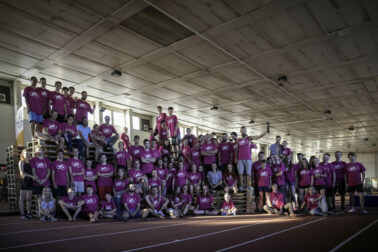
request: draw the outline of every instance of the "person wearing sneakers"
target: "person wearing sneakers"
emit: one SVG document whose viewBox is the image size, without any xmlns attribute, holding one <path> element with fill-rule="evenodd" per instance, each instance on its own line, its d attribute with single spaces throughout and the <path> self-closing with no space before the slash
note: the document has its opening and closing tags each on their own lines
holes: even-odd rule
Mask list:
<svg viewBox="0 0 378 252">
<path fill-rule="evenodd" d="M 285 203 L 284 194 L 278 191 L 278 186 L 277 184 L 273 184 L 271 193 L 269 193 L 269 197 L 267 197 L 267 204 L 263 207 L 266 212 L 270 214 L 277 214 L 284 215 L 284 211 L 289 212 L 290 216 L 295 216 L 293 209 L 292 203 L 291 202 L 287 203 Z"/>
<path fill-rule="evenodd" d="M 50 187 L 46 186 L 45 186 L 42 191 L 42 195 L 41 199 L 39 203 L 39 210 L 40 220 L 43 221 L 54 221 L 58 220 L 53 216 L 55 216 L 56 208 L 56 201 L 52 194 L 52 191 Z"/>
<path fill-rule="evenodd" d="M 347 184 L 347 190 L 350 195 L 350 199 L 352 202 L 352 209 L 349 210 L 349 213 L 356 213 L 354 195 L 356 191 L 360 199 L 361 213 L 363 214 L 367 214 L 367 212 L 365 208 L 363 190 L 363 185 L 365 178 L 365 174 L 366 168 L 361 163 L 357 162 L 356 161 L 356 154 L 353 152 L 348 153 L 348 155 L 350 162 L 345 167 L 345 180 Z"/>
<path fill-rule="evenodd" d="M 160 217 L 160 219 L 164 219 L 165 217 L 165 213 L 164 215 L 163 210 L 167 210 L 167 206 L 169 202 L 169 200 L 163 196 L 159 195 L 158 187 L 152 187 L 151 189 L 151 193 L 145 196 L 145 199 L 147 204 L 147 208 L 142 211 L 142 218 L 145 219 L 150 215 L 157 217 Z"/>
</svg>

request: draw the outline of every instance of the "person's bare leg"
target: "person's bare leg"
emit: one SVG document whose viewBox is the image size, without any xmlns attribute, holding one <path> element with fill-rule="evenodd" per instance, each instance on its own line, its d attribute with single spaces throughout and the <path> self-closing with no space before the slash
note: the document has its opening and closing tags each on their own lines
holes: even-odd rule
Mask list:
<svg viewBox="0 0 378 252">
<path fill-rule="evenodd" d="M 33 120 L 30 124 L 31 128 L 31 132 L 33 140 L 36 138 L 35 132 L 36 130 L 36 124 Z"/>
<path fill-rule="evenodd" d="M 62 210 L 70 222 L 71 220 L 72 222 L 72 217 L 68 210 L 64 205 L 59 202 L 59 204 Z"/>
<path fill-rule="evenodd" d="M 82 208 L 81 206 L 77 208 L 74 214 L 72 219 L 74 220 L 72 221 L 76 221 L 76 219 L 79 213 L 81 212 Z"/>
<path fill-rule="evenodd" d="M 21 215 L 25 215 L 24 208 L 24 202 L 26 194 L 26 191 L 24 190 L 20 190 L 19 208 L 19 210 L 21 214 Z"/>
<path fill-rule="evenodd" d="M 240 185 L 243 189 L 244 187 L 244 175 L 242 174 L 240 175 L 239 176 L 240 181 Z"/>
<path fill-rule="evenodd" d="M 27 207 L 27 214 L 30 215 L 31 215 L 31 208 L 32 194 L 32 190 L 28 190 L 30 191 L 27 191 L 26 199 Z"/>
</svg>

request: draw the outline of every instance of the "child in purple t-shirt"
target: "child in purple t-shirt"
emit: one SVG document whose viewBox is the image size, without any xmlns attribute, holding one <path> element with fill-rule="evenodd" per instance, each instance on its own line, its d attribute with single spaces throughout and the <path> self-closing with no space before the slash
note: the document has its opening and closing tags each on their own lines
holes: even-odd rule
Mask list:
<svg viewBox="0 0 378 252">
<path fill-rule="evenodd" d="M 101 201 L 101 205 L 100 216 L 104 218 L 115 218 L 117 213 L 117 208 L 114 201 L 113 202 L 112 197 L 110 193 L 106 193 L 105 196 L 105 200 Z"/>
<path fill-rule="evenodd" d="M 83 205 L 83 209 L 82 211 L 85 217 L 89 217 L 90 223 L 92 223 L 97 222 L 99 214 L 98 207 L 99 209 L 99 198 L 93 191 L 93 187 L 90 185 L 88 185 L 86 189 L 87 194 L 83 195 L 82 197 Z"/>
</svg>

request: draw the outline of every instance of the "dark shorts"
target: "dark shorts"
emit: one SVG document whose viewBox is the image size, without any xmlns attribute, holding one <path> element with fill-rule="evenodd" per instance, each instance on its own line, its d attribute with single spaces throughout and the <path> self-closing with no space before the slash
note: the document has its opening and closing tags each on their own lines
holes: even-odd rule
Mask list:
<svg viewBox="0 0 378 252">
<path fill-rule="evenodd" d="M 298 186 L 300 190 L 301 189 L 307 189 L 311 186 L 309 185 L 305 185 L 307 186 Z"/>
<path fill-rule="evenodd" d="M 296 182 L 294 181 L 295 182 L 291 182 L 287 181 L 286 184 L 288 186 L 296 186 Z"/>
<path fill-rule="evenodd" d="M 348 186 L 347 190 L 349 193 L 358 192 L 363 192 L 363 186 L 360 182 L 360 184 L 352 186 Z"/>
<path fill-rule="evenodd" d="M 320 193 L 320 189 L 321 190 L 325 189 L 325 186 L 323 185 L 315 185 L 314 187 L 316 190 L 317 191 Z"/>
<path fill-rule="evenodd" d="M 334 195 L 335 191 L 335 188 L 331 187 L 326 187 L 326 192 L 325 190 L 326 197 L 330 197 Z"/>
<path fill-rule="evenodd" d="M 33 186 L 33 194 L 40 195 L 42 194 L 42 191 L 44 187 L 42 186 Z"/>
<path fill-rule="evenodd" d="M 141 215 L 140 211 L 137 211 L 136 215 L 134 216 L 136 217 L 131 217 L 130 215 L 130 218 L 137 218 L 141 217 Z M 129 213 L 125 210 L 121 212 L 123 213 L 121 214 L 127 213 Z M 132 213 L 136 210 L 130 210 L 131 214 Z"/>
<path fill-rule="evenodd" d="M 257 183 L 255 183 L 254 186 L 254 194 L 255 196 L 259 196 L 259 188 Z"/>
<path fill-rule="evenodd" d="M 57 186 L 57 189 L 54 188 L 54 195 L 57 196 L 67 196 L 67 187 L 65 186 Z"/>
<path fill-rule="evenodd" d="M 345 183 L 338 183 L 340 184 L 336 184 L 335 191 L 336 192 L 337 192 L 341 195 L 345 195 L 346 193 L 346 187 Z"/>
<path fill-rule="evenodd" d="M 258 186 L 258 191 L 261 192 L 269 192 L 270 191 L 268 187 L 262 186 Z"/>
</svg>

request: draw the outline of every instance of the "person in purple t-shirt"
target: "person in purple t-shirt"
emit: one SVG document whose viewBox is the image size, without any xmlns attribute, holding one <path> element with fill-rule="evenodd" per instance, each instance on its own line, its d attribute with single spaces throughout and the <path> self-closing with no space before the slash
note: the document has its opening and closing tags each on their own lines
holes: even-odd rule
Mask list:
<svg viewBox="0 0 378 252">
<path fill-rule="evenodd" d="M 221 140 L 221 142 L 218 146 L 218 165 L 222 172 L 225 172 L 227 168 L 227 165 L 232 162 L 233 156 L 233 151 L 232 144 L 228 141 L 228 137 L 227 133 L 223 133 Z"/>
<path fill-rule="evenodd" d="M 159 191 L 157 187 L 152 187 L 151 189 L 151 193 L 145 196 L 145 199 L 147 204 L 147 208 L 142 210 L 142 218 L 145 219 L 150 215 L 164 219 L 165 217 L 165 213 L 164 215 L 163 210 L 167 210 L 167 206 L 169 202 L 169 200 L 163 196 L 159 195 Z"/>
<path fill-rule="evenodd" d="M 367 214 L 365 207 L 364 197 L 363 192 L 363 185 L 365 178 L 365 173 L 366 169 L 362 163 L 356 162 L 356 154 L 353 152 L 348 153 L 349 162 L 345 167 L 345 179 L 347 186 L 347 190 L 350 195 L 350 199 L 352 202 L 352 208 L 347 212 L 352 213 L 356 213 L 354 195 L 356 191 L 360 199 L 361 213 L 363 214 Z"/>
<path fill-rule="evenodd" d="M 129 218 L 137 218 L 141 216 L 140 210 L 141 204 L 141 200 L 139 194 L 135 192 L 136 188 L 135 184 L 131 183 L 130 185 L 129 183 L 129 191 L 123 194 L 121 200 L 125 210 L 122 213 L 123 220 L 127 220 Z"/>
<path fill-rule="evenodd" d="M 82 95 L 81 99 L 76 100 L 76 108 L 75 121 L 78 123 L 80 123 L 83 117 L 89 118 L 88 117 L 88 112 L 92 114 L 93 114 L 96 107 L 96 104 L 93 105 L 93 107 L 92 109 L 90 105 L 86 100 L 87 96 L 87 92 L 83 90 L 81 95 Z"/>
<path fill-rule="evenodd" d="M 214 142 L 211 141 L 211 137 L 208 133 L 205 137 L 205 142 L 201 147 L 201 154 L 203 157 L 203 162 L 206 172 L 210 171 L 211 169 L 211 165 L 212 163 L 216 162 L 216 155 L 218 151 L 217 146 Z"/>
<path fill-rule="evenodd" d="M 64 154 L 63 150 L 59 150 L 57 153 L 57 160 L 55 161 L 51 164 L 52 176 L 53 187 L 55 196 L 59 198 L 66 195 L 70 180 L 69 177 L 69 171 L 67 163 L 64 160 Z"/>
<path fill-rule="evenodd" d="M 341 202 L 341 210 L 345 210 L 345 204 L 346 186 L 345 184 L 344 173 L 347 162 L 341 161 L 342 154 L 339 150 L 335 152 L 335 157 L 336 161 L 332 162 L 332 166 L 333 165 L 335 169 L 336 179 L 336 185 L 332 195 L 332 205 L 335 206 L 335 195 L 337 191 L 340 194 Z"/>
<path fill-rule="evenodd" d="M 81 212 L 84 202 L 79 200 L 79 198 L 75 196 L 75 190 L 71 188 L 67 188 L 67 195 L 69 196 L 62 197 L 62 199 L 58 201 L 58 203 L 62 209 L 62 210 L 67 217 L 69 221 L 76 221 L 77 215 Z"/>
<path fill-rule="evenodd" d="M 161 106 L 157 106 L 157 110 L 159 114 L 156 118 L 156 122 L 155 133 L 158 133 L 160 130 L 161 126 L 161 122 L 165 120 L 167 116 L 165 112 L 164 114 L 162 111 L 162 107 Z"/>
<path fill-rule="evenodd" d="M 36 137 L 39 139 L 47 141 L 51 141 L 56 143 L 58 147 L 58 149 L 63 149 L 64 147 L 64 139 L 62 136 L 61 128 L 61 124 L 56 120 L 58 115 L 56 111 L 52 109 L 51 114 L 51 116 L 47 119 L 44 120 L 42 125 L 43 129 L 43 132 L 36 132 Z"/>
<path fill-rule="evenodd" d="M 72 153 L 72 149 L 74 145 L 79 151 L 79 155 L 80 159 L 82 159 L 84 154 L 84 143 L 82 139 L 78 138 L 79 137 L 79 133 L 78 132 L 77 127 L 74 123 L 74 116 L 71 114 L 67 116 L 68 121 L 66 122 L 68 123 L 63 123 L 61 126 L 62 133 L 67 144 L 67 148 L 69 153 Z"/>
<path fill-rule="evenodd" d="M 83 162 L 79 158 L 79 151 L 77 148 L 73 148 L 73 157 L 67 160 L 67 165 L 68 165 L 71 182 L 71 185 L 74 189 L 77 194 L 78 197 L 81 197 L 81 194 L 84 193 L 84 179 L 85 167 Z"/>
<path fill-rule="evenodd" d="M 142 163 L 142 172 L 146 175 L 152 174 L 151 173 L 154 167 L 154 164 L 156 160 L 153 150 L 150 149 L 150 142 L 147 138 L 143 141 L 145 148 L 140 151 L 139 155 L 138 155 Z"/>
<path fill-rule="evenodd" d="M 333 196 L 336 180 L 336 176 L 335 172 L 334 167 L 331 163 L 328 162 L 330 157 L 330 153 L 326 153 L 324 154 L 323 155 L 323 162 L 320 163 L 321 167 L 322 165 L 323 170 L 327 176 L 325 179 L 326 197 L 327 204 L 329 208 L 329 210 L 333 210 L 335 207 L 332 203 L 332 194 Z"/>
<path fill-rule="evenodd" d="M 100 164 L 97 164 L 96 169 L 95 168 L 98 177 L 97 181 L 98 189 L 98 193 L 101 200 L 105 200 L 105 194 L 108 193 L 112 193 L 113 186 L 113 182 L 114 168 L 112 165 L 107 163 L 107 158 L 105 154 L 101 154 L 100 158 L 101 162 Z"/>
<path fill-rule="evenodd" d="M 62 123 L 63 122 L 64 122 L 67 116 L 66 111 L 67 111 L 66 106 L 66 102 L 63 94 L 60 93 L 61 86 L 62 86 L 61 82 L 57 81 L 56 83 L 55 81 L 55 91 L 50 92 L 50 96 L 49 98 L 52 109 L 56 110 L 58 113 L 58 115 L 57 120 Z"/>
<path fill-rule="evenodd" d="M 241 136 L 242 137 L 237 140 L 237 145 L 234 158 L 235 159 L 235 163 L 237 163 L 237 168 L 239 173 L 240 181 L 240 191 L 244 191 L 244 174 L 246 174 L 247 182 L 248 187 L 251 187 L 251 177 L 252 167 L 251 152 L 251 148 L 253 148 L 254 144 L 253 145 L 252 140 L 257 140 L 261 138 L 267 134 L 267 132 L 265 132 L 257 136 L 248 136 L 247 133 L 246 127 L 242 126 L 240 132 L 241 132 Z"/>
<path fill-rule="evenodd" d="M 196 137 L 192 134 L 191 133 L 191 128 L 186 128 L 186 135 L 184 135 L 183 139 L 188 139 L 188 143 L 190 147 L 193 147 L 194 142 L 196 139 Z"/>
<path fill-rule="evenodd" d="M 289 155 L 284 158 L 285 171 L 284 173 L 285 177 L 286 189 L 286 194 L 287 202 L 294 202 L 296 208 L 298 205 L 296 194 L 296 171 L 297 167 L 296 165 L 292 163 L 292 157 L 293 156 Z"/>
<path fill-rule="evenodd" d="M 173 146 L 174 151 L 176 158 L 180 152 L 180 132 L 178 126 L 178 120 L 176 115 L 173 115 L 173 107 L 169 107 L 168 110 L 168 115 L 165 120 L 168 129 L 169 135 L 171 139 L 171 143 Z"/>
<path fill-rule="evenodd" d="M 45 152 L 43 147 L 39 147 L 38 149 L 37 147 L 37 156 L 32 158 L 29 162 L 31 167 L 32 167 L 32 173 L 34 178 L 33 193 L 40 197 L 41 194 L 44 186 L 50 186 L 50 180 L 49 180 L 51 172 L 50 168 L 51 164 L 51 161 L 45 157 Z"/>
<path fill-rule="evenodd" d="M 23 95 L 27 106 L 27 110 L 31 127 L 31 132 L 34 140 L 35 136 L 36 131 L 40 131 L 40 127 L 37 125 L 42 123 L 43 121 L 43 98 L 41 94 L 37 88 L 36 89 L 38 79 L 35 76 L 31 77 L 31 86 L 25 88 L 24 91 Z"/>
<path fill-rule="evenodd" d="M 50 112 L 49 101 L 50 91 L 46 89 L 46 80 L 43 76 L 42 78 L 40 78 L 41 87 L 37 88 L 37 89 L 40 93 L 42 97 L 43 105 L 43 118 L 46 119 L 50 118 Z"/>
<path fill-rule="evenodd" d="M 214 199 L 212 195 L 212 194 L 209 193 L 209 189 L 208 186 L 204 185 L 202 187 L 202 194 L 198 194 L 197 197 L 197 205 L 193 212 L 196 215 L 216 215 L 218 214 L 218 210 L 214 205 Z"/>
<path fill-rule="evenodd" d="M 277 184 L 273 184 L 271 193 L 269 193 L 269 197 L 267 197 L 267 203 L 268 204 L 264 205 L 264 210 L 270 214 L 277 214 L 284 215 L 284 211 L 285 211 L 289 212 L 290 216 L 295 217 L 295 216 L 291 202 L 287 203 L 286 204 L 284 194 L 278 191 L 278 186 Z"/>
<path fill-rule="evenodd" d="M 119 138 L 119 135 L 113 125 L 110 124 L 110 116 L 105 116 L 105 123 L 100 125 L 99 131 L 101 132 L 104 137 L 105 135 L 105 140 L 107 147 L 112 147 L 116 143 Z"/>
<path fill-rule="evenodd" d="M 89 217 L 90 223 L 92 223 L 97 222 L 99 214 L 99 206 L 100 202 L 99 197 L 95 194 L 94 193 L 93 188 L 91 185 L 87 185 L 86 190 L 87 194 L 86 194 L 82 196 L 83 206 L 82 212 L 85 217 Z"/>
</svg>

